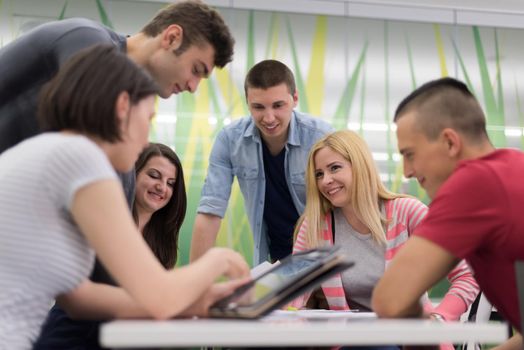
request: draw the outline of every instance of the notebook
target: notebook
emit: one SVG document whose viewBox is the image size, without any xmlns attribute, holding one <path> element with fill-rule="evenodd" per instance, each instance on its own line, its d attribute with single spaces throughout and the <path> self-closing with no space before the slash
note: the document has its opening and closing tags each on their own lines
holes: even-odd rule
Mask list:
<svg viewBox="0 0 524 350">
<path fill-rule="evenodd" d="M 310 250 L 293 255 L 283 259 L 280 263 L 248 283 L 240 287 L 231 295 L 213 304 L 209 310 L 210 317 L 254 319 L 265 315 L 273 310 L 283 306 L 302 294 L 317 287 L 324 281 L 335 274 L 341 272 L 355 264 L 345 255 L 339 252 L 337 247 L 329 247 Z"/>
</svg>

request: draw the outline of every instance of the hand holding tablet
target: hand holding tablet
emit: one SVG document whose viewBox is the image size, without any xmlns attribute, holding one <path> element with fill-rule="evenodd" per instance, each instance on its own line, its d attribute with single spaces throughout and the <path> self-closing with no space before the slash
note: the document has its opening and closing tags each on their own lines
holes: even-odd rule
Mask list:
<svg viewBox="0 0 524 350">
<path fill-rule="evenodd" d="M 217 302 L 210 308 L 209 313 L 210 317 L 233 318 L 258 318 L 287 303 L 303 293 L 316 287 L 333 275 L 353 266 L 352 262 L 335 247 L 319 248 L 292 255 L 282 260 L 279 265 L 273 267 L 258 277 L 237 289 L 229 296 Z"/>
</svg>

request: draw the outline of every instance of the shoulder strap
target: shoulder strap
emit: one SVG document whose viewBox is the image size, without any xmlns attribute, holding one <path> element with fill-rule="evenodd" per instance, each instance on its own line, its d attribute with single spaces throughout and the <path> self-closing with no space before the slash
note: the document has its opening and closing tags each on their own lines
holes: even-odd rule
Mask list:
<svg viewBox="0 0 524 350">
<path fill-rule="evenodd" d="M 332 231 L 333 245 L 335 242 L 335 223 L 334 210 L 331 210 L 331 221 Z"/>
</svg>

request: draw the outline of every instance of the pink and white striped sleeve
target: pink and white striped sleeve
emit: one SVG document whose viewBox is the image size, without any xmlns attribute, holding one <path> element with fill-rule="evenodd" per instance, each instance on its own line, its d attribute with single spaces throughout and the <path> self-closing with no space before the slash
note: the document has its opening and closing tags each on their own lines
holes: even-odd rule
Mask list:
<svg viewBox="0 0 524 350">
<path fill-rule="evenodd" d="M 447 279 L 452 284 L 439 305 L 435 308 L 434 312 L 440 314 L 447 320 L 458 320 L 463 313 L 466 312 L 469 307 L 473 302 L 479 292 L 479 287 L 470 268 L 464 259 L 448 274 Z"/>
</svg>

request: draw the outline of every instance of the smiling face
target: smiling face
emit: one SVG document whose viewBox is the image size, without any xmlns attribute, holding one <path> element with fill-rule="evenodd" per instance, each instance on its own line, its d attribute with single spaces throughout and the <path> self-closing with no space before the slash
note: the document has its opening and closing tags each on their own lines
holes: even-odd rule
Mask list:
<svg viewBox="0 0 524 350">
<path fill-rule="evenodd" d="M 449 145 L 449 141 L 446 139 L 444 130 L 435 140 L 430 140 L 420 129 L 416 127 L 416 111 L 408 112 L 397 120 L 397 138 L 399 151 L 403 157 L 403 162 L 404 174 L 406 178 L 415 178 L 426 191 L 429 197 L 433 200 L 438 190 L 452 173 L 456 165 L 456 161 L 452 156 Z"/>
<path fill-rule="evenodd" d="M 284 83 L 267 89 L 251 88 L 247 88 L 247 101 L 249 109 L 256 126 L 260 131 L 262 137 L 267 144 L 283 144 L 287 138 L 289 126 L 293 110 L 297 106 L 298 97 L 297 93 L 291 95 L 286 84 Z"/>
<path fill-rule="evenodd" d="M 332 149 L 328 147 L 324 147 L 317 151 L 314 158 L 316 184 L 319 191 L 333 206 L 342 208 L 351 204 L 351 190 L 353 179 L 352 166 L 350 162 Z"/>
<path fill-rule="evenodd" d="M 136 184 L 136 189 L 135 202 L 138 209 L 148 212 L 153 213 L 167 205 L 173 194 L 173 189 L 176 181 L 177 173 L 177 168 L 167 158 L 160 156 L 152 156 L 147 162 L 137 175 Z"/>
</svg>

